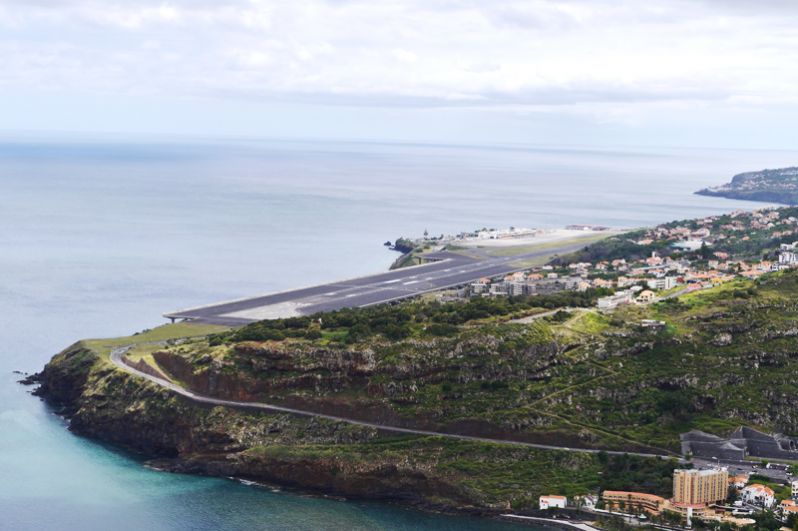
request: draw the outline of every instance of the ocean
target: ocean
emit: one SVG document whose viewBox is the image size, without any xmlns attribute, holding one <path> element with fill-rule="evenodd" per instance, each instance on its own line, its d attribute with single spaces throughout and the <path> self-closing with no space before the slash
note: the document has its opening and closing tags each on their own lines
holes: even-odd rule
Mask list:
<svg viewBox="0 0 798 531">
<path fill-rule="evenodd" d="M 226 141 L 3 137 L 0 146 L 0 529 L 119 530 L 314 529 L 517 529 L 508 523 L 435 515 L 387 504 L 337 500 L 241 484 L 230 480 L 169 474 L 146 469 L 138 457 L 69 433 L 63 421 L 18 383 L 16 371 L 37 372 L 51 356 L 79 338 L 123 335 L 163 323 L 160 313 L 184 307 L 382 271 L 397 257 L 381 244 L 396 237 L 459 232 L 484 227 L 556 227 L 577 222 L 629 228 L 763 205 L 692 195 L 693 190 L 727 181 L 736 172 L 796 164 L 798 152 L 661 149 L 603 149 L 521 146 L 460 146 L 346 142 Z"/>
</svg>

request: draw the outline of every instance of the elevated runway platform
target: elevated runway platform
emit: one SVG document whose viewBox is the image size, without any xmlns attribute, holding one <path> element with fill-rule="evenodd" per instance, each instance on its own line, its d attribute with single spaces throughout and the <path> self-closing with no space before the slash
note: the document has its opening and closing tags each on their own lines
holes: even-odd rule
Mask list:
<svg viewBox="0 0 798 531">
<path fill-rule="evenodd" d="M 426 293 L 467 284 L 484 277 L 495 277 L 526 269 L 530 260 L 572 252 L 583 247 L 585 243 L 570 242 L 561 246 L 513 256 L 475 258 L 456 253 L 444 252 L 429 256 L 437 261 L 373 275 L 299 289 L 181 310 L 164 314 L 166 318 L 176 320 L 180 319 L 232 326 L 242 325 L 261 320 L 305 315 L 351 307 L 364 307 L 413 297 Z"/>
</svg>

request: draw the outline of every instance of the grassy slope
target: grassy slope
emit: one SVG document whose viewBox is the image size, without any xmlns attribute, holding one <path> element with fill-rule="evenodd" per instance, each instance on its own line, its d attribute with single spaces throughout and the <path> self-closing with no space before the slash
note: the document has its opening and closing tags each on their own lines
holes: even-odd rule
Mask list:
<svg viewBox="0 0 798 531">
<path fill-rule="evenodd" d="M 790 399 L 798 390 L 792 376 L 798 369 L 793 320 L 798 319 L 798 274 L 776 274 L 758 283 L 742 280 L 647 307 L 628 307 L 606 316 L 591 310 L 573 311 L 563 323 L 545 317 L 528 326 L 497 323 L 461 325 L 454 337 L 438 338 L 414 337 L 399 341 L 385 341 L 376 336 L 345 347 L 334 342 L 335 332 L 326 332 L 319 341 L 296 339 L 252 345 L 289 356 L 293 364 L 289 371 L 268 369 L 270 361 L 257 355 L 239 352 L 231 345 L 217 347 L 213 354 L 226 362 L 226 372 L 278 384 L 303 375 L 334 382 L 329 387 L 272 390 L 267 398 L 301 397 L 307 400 L 381 408 L 403 418 L 433 420 L 439 425 L 477 421 L 489 422 L 504 431 L 579 439 L 583 445 L 610 448 L 643 446 L 678 450 L 678 434 L 694 427 L 721 434 L 741 424 L 798 434 L 798 413 L 794 413 Z M 367 377 L 367 385 L 348 377 L 347 369 L 333 361 L 369 351 L 375 366 Z M 195 361 L 208 352 L 201 342 L 172 348 L 177 353 Z M 665 320 L 666 330 L 654 333 L 638 327 L 640 319 Z"/>
<path fill-rule="evenodd" d="M 229 327 L 216 325 L 182 322 L 180 323 L 167 324 L 131 335 L 114 338 L 90 339 L 82 340 L 80 344 L 96 353 L 105 361 L 112 350 L 118 347 L 133 345 L 129 353 L 130 358 L 134 360 L 143 359 L 154 366 L 151 354 L 156 350 L 162 348 L 169 342 L 174 340 L 192 338 L 203 338 L 210 334 L 223 332 L 229 330 Z"/>
<path fill-rule="evenodd" d="M 156 435 L 159 425 L 165 434 L 163 444 L 169 446 L 174 425 L 179 423 L 181 432 L 194 424 L 192 441 L 219 440 L 222 433 L 232 438 L 233 450 L 223 450 L 222 459 L 240 464 L 242 473 L 247 475 L 259 470 L 271 470 L 266 479 L 280 480 L 282 473 L 290 485 L 303 486 L 301 475 L 291 478 L 293 462 L 300 471 L 303 465 L 339 477 L 342 485 L 366 485 L 375 478 L 392 483 L 391 475 L 396 475 L 397 490 L 401 492 L 401 482 L 410 477 L 409 485 L 421 485 L 430 490 L 423 496 L 425 504 L 453 508 L 467 506 L 496 510 L 533 508 L 540 494 L 557 493 L 571 496 L 598 491 L 605 488 L 644 490 L 666 494 L 670 487 L 670 476 L 676 462 L 624 456 L 547 451 L 493 444 L 421 436 L 384 437 L 371 430 L 325 420 L 229 410 L 224 408 L 196 408 L 147 382 L 116 370 L 105 361 L 112 347 L 131 344 L 149 348 L 151 344 L 217 330 L 180 325 L 170 326 L 124 338 L 83 341 L 55 358 L 53 363 L 78 368 L 86 359 L 93 362 L 79 405 L 79 424 L 87 434 L 145 451 L 153 445 L 152 441 L 138 445 L 139 438 L 126 436 L 124 426 L 131 425 L 132 433 L 144 432 L 159 444 L 162 438 Z M 213 458 L 213 452 L 200 448 L 200 459 Z M 188 342 L 174 348 L 190 349 L 203 343 Z M 366 495 L 356 489 L 338 492 L 347 495 Z M 105 426 L 115 426 L 115 434 L 107 438 Z M 189 459 L 196 458 L 190 451 L 180 456 Z"/>
<path fill-rule="evenodd" d="M 336 467 L 342 469 L 366 466 L 370 463 L 390 464 L 411 471 L 423 471 L 431 477 L 445 478 L 448 482 L 465 490 L 470 498 L 480 506 L 521 509 L 534 507 L 540 494 L 557 493 L 570 497 L 607 489 L 643 490 L 664 495 L 670 492 L 672 471 L 678 464 L 674 461 L 638 458 L 631 456 L 612 456 L 527 449 L 503 445 L 461 441 L 437 437 L 396 437 L 349 445 L 302 444 L 258 446 L 247 451 L 247 455 L 262 459 L 275 459 L 333 461 Z"/>
</svg>

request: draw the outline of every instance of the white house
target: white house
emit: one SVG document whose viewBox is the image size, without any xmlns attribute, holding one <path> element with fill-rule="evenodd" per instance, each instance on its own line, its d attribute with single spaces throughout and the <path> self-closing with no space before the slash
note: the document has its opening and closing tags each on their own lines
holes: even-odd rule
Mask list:
<svg viewBox="0 0 798 531">
<path fill-rule="evenodd" d="M 759 484 L 753 484 L 743 488 L 740 494 L 741 499 L 748 504 L 755 505 L 766 508 L 772 507 L 775 502 L 775 498 L 774 491 L 769 487 Z"/>
<path fill-rule="evenodd" d="M 665 290 L 670 289 L 676 286 L 678 282 L 676 277 L 668 276 L 670 277 L 663 277 L 652 279 L 647 280 L 647 284 L 649 289 L 656 290 Z"/>
<path fill-rule="evenodd" d="M 779 259 L 778 261 L 780 266 L 784 266 L 785 268 L 794 267 L 798 264 L 798 252 L 792 251 L 782 250 L 779 255 Z"/>
<path fill-rule="evenodd" d="M 543 510 L 551 508 L 566 508 L 567 499 L 565 496 L 553 495 L 544 496 L 539 497 L 539 508 Z"/>
<path fill-rule="evenodd" d="M 578 507 L 581 506 L 582 508 L 591 509 L 589 510 L 595 509 L 598 501 L 598 497 L 594 495 L 584 495 L 575 497 L 575 503 Z"/>
<path fill-rule="evenodd" d="M 630 289 L 630 290 L 619 291 L 612 295 L 602 297 L 597 300 L 597 305 L 599 309 L 612 309 L 623 304 L 631 304 L 634 299 L 634 291 Z"/>
<path fill-rule="evenodd" d="M 746 485 L 748 481 L 750 474 L 746 473 L 742 473 L 732 476 L 730 476 L 729 479 L 730 484 L 734 486 L 737 490 L 743 489 Z"/>
<path fill-rule="evenodd" d="M 685 240 L 672 243 L 671 246 L 677 249 L 689 251 L 696 251 L 700 249 L 705 242 L 702 240 Z"/>
<path fill-rule="evenodd" d="M 791 493 L 793 498 L 798 498 L 798 480 L 793 480 L 791 483 Z"/>
</svg>

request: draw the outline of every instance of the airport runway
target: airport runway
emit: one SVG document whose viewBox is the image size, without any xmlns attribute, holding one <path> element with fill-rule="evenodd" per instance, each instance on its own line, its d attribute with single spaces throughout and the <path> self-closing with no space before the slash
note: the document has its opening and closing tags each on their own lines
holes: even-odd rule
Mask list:
<svg viewBox="0 0 798 531">
<path fill-rule="evenodd" d="M 362 307 L 399 300 L 442 289 L 464 285 L 485 277 L 495 277 L 530 268 L 518 263 L 531 259 L 572 252 L 584 247 L 585 243 L 571 243 L 558 248 L 549 248 L 525 254 L 508 257 L 476 259 L 454 253 L 436 253 L 437 261 L 422 265 L 300 289 L 231 301 L 166 313 L 165 317 L 172 319 L 184 319 L 209 323 L 236 326 L 260 320 L 305 315 L 351 307 Z"/>
</svg>

